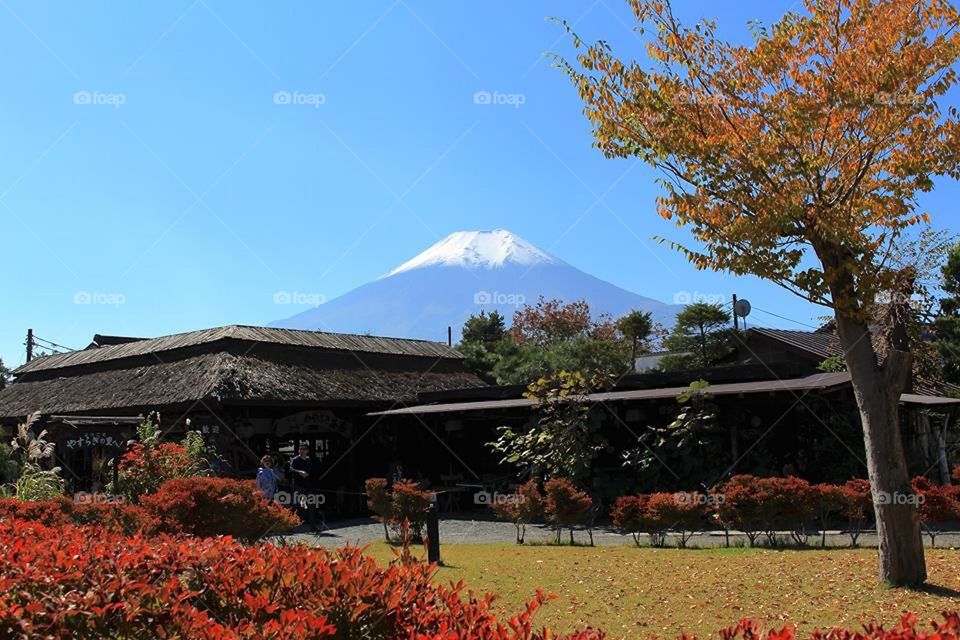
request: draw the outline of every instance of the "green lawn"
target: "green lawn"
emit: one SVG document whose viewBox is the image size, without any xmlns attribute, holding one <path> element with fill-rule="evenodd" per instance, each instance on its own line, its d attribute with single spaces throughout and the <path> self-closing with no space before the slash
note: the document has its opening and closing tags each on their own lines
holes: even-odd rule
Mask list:
<svg viewBox="0 0 960 640">
<path fill-rule="evenodd" d="M 611 638 L 673 638 L 682 630 L 704 637 L 716 637 L 716 630 L 748 616 L 777 626 L 796 625 L 802 632 L 834 625 L 858 628 L 861 623 L 874 619 L 890 626 L 906 611 L 916 611 L 924 623 L 946 609 L 960 609 L 960 551 L 927 550 L 931 589 L 923 592 L 884 588 L 875 579 L 876 550 L 798 550 L 728 549 L 688 550 L 621 547 L 576 547 L 488 545 L 447 545 L 442 550 L 445 566 L 439 570 L 436 579 L 445 582 L 461 580 L 476 591 L 500 593 L 499 608 L 504 612 L 516 613 L 538 587 L 559 596 L 538 613 L 537 621 L 561 632 L 589 624 L 605 629 Z M 392 550 L 382 543 L 370 547 L 369 554 L 381 561 L 393 558 Z"/>
</svg>

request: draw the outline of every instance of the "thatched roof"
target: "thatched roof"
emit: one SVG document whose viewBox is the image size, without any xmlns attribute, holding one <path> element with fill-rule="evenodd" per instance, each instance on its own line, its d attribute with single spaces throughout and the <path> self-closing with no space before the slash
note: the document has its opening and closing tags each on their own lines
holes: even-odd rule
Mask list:
<svg viewBox="0 0 960 640">
<path fill-rule="evenodd" d="M 207 345 L 223 340 L 270 344 L 360 353 L 401 355 L 440 358 L 462 359 L 462 354 L 442 343 L 420 340 L 248 326 L 232 325 L 149 339 L 132 339 L 128 342 L 97 347 L 39 358 L 23 365 L 13 372 L 16 376 L 36 371 L 71 367 L 127 358 L 134 358 L 152 354 L 161 354 L 176 350 Z"/>
<path fill-rule="evenodd" d="M 463 368 L 462 355 L 443 344 L 433 342 L 265 328 L 232 326 L 100 347 L 37 359 L 15 370 L 16 380 L 0 392 L 0 418 L 21 417 L 34 410 L 47 414 L 106 412 L 121 413 L 203 403 L 212 404 L 316 405 L 359 404 L 379 406 L 415 400 L 418 393 L 484 386 L 483 382 Z"/>
</svg>

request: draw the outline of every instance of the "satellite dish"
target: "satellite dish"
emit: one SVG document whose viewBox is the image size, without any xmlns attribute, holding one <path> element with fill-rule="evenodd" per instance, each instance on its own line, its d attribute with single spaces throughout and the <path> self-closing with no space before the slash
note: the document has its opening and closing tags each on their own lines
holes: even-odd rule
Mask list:
<svg viewBox="0 0 960 640">
<path fill-rule="evenodd" d="M 735 304 L 733 309 L 735 315 L 742 318 L 746 318 L 750 314 L 751 310 L 751 305 L 748 300 L 744 299 L 738 299 Z"/>
</svg>

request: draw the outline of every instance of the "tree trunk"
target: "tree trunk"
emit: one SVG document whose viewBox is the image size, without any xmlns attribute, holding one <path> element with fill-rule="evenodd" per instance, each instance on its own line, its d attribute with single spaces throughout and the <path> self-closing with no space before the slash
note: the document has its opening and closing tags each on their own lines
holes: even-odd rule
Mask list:
<svg viewBox="0 0 960 640">
<path fill-rule="evenodd" d="M 909 351 L 891 348 L 882 367 L 878 366 L 869 330 L 865 322 L 849 319 L 838 312 L 836 316 L 838 330 L 861 416 L 869 477 L 874 506 L 879 544 L 879 575 L 881 580 L 896 586 L 921 585 L 926 579 L 923 541 L 902 443 L 898 409 L 900 396 L 910 376 L 911 359 Z"/>
</svg>

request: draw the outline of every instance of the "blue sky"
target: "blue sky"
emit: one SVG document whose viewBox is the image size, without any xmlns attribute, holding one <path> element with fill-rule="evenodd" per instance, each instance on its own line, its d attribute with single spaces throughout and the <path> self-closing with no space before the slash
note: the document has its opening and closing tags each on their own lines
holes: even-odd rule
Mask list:
<svg viewBox="0 0 960 640">
<path fill-rule="evenodd" d="M 429 1 L 236 3 L 208 0 L 137 3 L 4 0 L 0 4 L 0 231 L 4 267 L 0 287 L 0 357 L 9 365 L 22 364 L 25 330 L 68 347 L 83 347 L 95 332 L 151 336 L 231 323 L 264 324 L 305 309 L 274 304 L 278 290 L 330 299 L 384 273 L 454 230 L 507 228 L 566 261 L 620 286 L 671 303 L 678 292 L 748 297 L 756 306 L 811 325 L 823 312 L 764 282 L 697 271 L 651 236 L 687 237 L 654 213 L 655 175 L 637 162 L 605 160 L 594 148 L 572 85 L 541 55 L 546 50 L 570 54 L 570 42 L 548 16 L 566 18 L 585 39 L 605 38 L 624 56 L 644 55 L 627 4 L 618 0 L 494 2 Z M 748 19 L 770 23 L 796 4 L 793 0 L 676 3 L 681 18 L 717 17 L 723 36 L 746 40 Z M 956 184 L 945 182 L 922 202 L 946 220 L 959 193 Z M 510 104 L 475 104 L 476 92 L 501 93 Z M 756 311 L 750 321 L 771 326 L 799 326 Z"/>
</svg>

